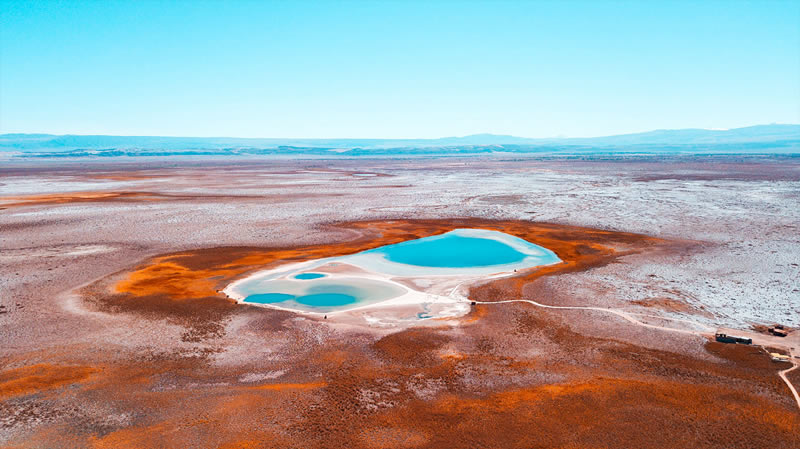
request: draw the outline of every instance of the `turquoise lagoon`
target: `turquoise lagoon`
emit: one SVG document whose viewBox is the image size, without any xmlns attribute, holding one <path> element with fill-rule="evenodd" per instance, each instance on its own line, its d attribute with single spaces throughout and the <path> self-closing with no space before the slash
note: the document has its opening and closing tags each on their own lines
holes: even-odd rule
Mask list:
<svg viewBox="0 0 800 449">
<path fill-rule="evenodd" d="M 316 279 L 325 277 L 326 275 L 321 273 L 305 272 L 306 273 L 301 273 L 294 276 L 293 277 L 294 279 L 305 280 Z"/>
<path fill-rule="evenodd" d="M 465 235 L 454 231 L 443 235 L 413 240 L 369 250 L 367 254 L 380 254 L 387 260 L 395 263 L 423 267 L 450 268 L 468 268 L 494 266 L 520 262 L 525 259 L 528 255 L 503 241 L 488 238 Z"/>
<path fill-rule="evenodd" d="M 245 296 L 244 302 L 258 304 L 268 304 L 296 310 L 326 313 L 346 308 L 351 308 L 355 305 L 362 306 L 400 296 L 407 292 L 404 288 L 395 284 L 379 280 L 355 277 L 345 277 L 334 279 L 318 278 L 296 281 L 297 277 L 290 279 L 268 279 L 247 283 L 237 286 L 237 291 Z"/>
<path fill-rule="evenodd" d="M 558 256 L 550 250 L 514 236 L 497 231 L 478 229 L 458 229 L 444 234 L 384 246 L 346 257 L 348 262 L 367 267 L 371 270 L 397 276 L 466 275 L 493 274 L 560 262 Z"/>
<path fill-rule="evenodd" d="M 346 310 L 396 298 L 409 292 L 409 288 L 390 280 L 395 277 L 412 278 L 435 276 L 465 276 L 470 277 L 508 273 L 517 270 L 561 262 L 556 254 L 547 249 L 524 240 L 501 232 L 478 229 L 458 229 L 444 234 L 388 245 L 351 255 L 324 259 L 293 265 L 284 270 L 278 269 L 238 281 L 232 290 L 247 303 L 264 304 L 295 310 L 324 313 Z M 365 271 L 366 276 L 350 275 L 333 276 L 312 271 L 336 263 L 352 265 Z"/>
</svg>

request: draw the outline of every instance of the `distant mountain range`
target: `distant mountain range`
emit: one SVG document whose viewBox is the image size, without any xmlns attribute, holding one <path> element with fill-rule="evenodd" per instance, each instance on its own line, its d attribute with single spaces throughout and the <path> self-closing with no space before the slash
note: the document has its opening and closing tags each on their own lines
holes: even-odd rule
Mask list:
<svg viewBox="0 0 800 449">
<path fill-rule="evenodd" d="M 0 151 L 11 157 L 69 157 L 207 155 L 291 155 L 295 154 L 364 156 L 373 155 L 458 154 L 500 152 L 521 153 L 583 153 L 587 152 L 620 153 L 800 153 L 800 125 L 788 124 L 772 124 L 725 130 L 690 129 L 658 130 L 640 133 L 588 138 L 525 138 L 507 135 L 479 134 L 462 137 L 450 137 L 435 139 L 314 139 L 128 136 L 26 134 L 0 134 Z"/>
</svg>

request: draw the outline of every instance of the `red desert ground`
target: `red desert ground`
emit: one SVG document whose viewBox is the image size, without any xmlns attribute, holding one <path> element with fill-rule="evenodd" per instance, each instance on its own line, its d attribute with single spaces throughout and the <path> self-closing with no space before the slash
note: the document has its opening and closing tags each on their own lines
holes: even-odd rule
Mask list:
<svg viewBox="0 0 800 449">
<path fill-rule="evenodd" d="M 0 446 L 12 448 L 44 447 L 397 448 L 513 447 L 612 448 L 650 447 L 787 448 L 800 446 L 800 404 L 797 399 L 800 313 L 798 270 L 800 207 L 800 163 L 796 158 L 696 157 L 602 159 L 475 157 L 464 158 L 215 161 L 189 160 L 16 163 L 0 169 L 0 221 L 2 280 L 0 304 Z M 399 269 L 400 264 L 363 251 L 453 232 L 487 241 L 455 258 L 474 264 L 488 251 L 501 251 L 509 259 L 490 269 L 466 269 L 466 263 L 437 260 L 438 267 Z M 717 332 L 749 340 L 752 344 L 716 342 Z M 380 301 L 359 303 L 361 291 L 385 294 Z M 253 292 L 274 294 L 261 303 L 244 297 Z"/>
</svg>

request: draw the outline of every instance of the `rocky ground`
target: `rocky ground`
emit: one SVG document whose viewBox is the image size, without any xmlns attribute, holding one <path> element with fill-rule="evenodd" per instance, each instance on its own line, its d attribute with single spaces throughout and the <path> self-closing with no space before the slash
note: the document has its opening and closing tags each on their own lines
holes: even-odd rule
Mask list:
<svg viewBox="0 0 800 449">
<path fill-rule="evenodd" d="M 800 327 L 800 161 L 790 158 L 630 158 L 622 160 L 510 160 L 499 157 L 458 159 L 179 161 L 10 164 L 0 171 L 0 445 L 15 447 L 736 447 L 798 447 L 800 412 L 777 371 L 787 368 L 756 347 L 715 344 L 703 337 L 644 328 L 603 312 L 542 309 L 523 303 L 477 305 L 457 322 L 424 322 L 420 327 L 372 328 L 232 303 L 215 292 L 235 277 L 284 262 L 336 255 L 460 227 L 482 227 L 506 231 L 555 250 L 569 266 L 475 286 L 469 296 L 478 301 L 525 298 L 553 305 L 613 308 L 741 329 L 777 322 Z"/>
</svg>

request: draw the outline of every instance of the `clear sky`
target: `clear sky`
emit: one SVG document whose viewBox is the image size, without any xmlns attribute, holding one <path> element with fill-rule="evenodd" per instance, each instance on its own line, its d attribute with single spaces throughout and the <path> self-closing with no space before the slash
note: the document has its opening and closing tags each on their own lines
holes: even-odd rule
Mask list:
<svg viewBox="0 0 800 449">
<path fill-rule="evenodd" d="M 533 137 L 606 135 L 663 128 L 728 128 L 768 123 L 800 123 L 800 1 L 643 1 L 639 2 L 519 1 L 332 2 L 275 1 L 20 1 L 0 0 L 0 132 L 33 132 L 87 134 L 262 137 L 437 137 L 488 132 Z"/>
</svg>

